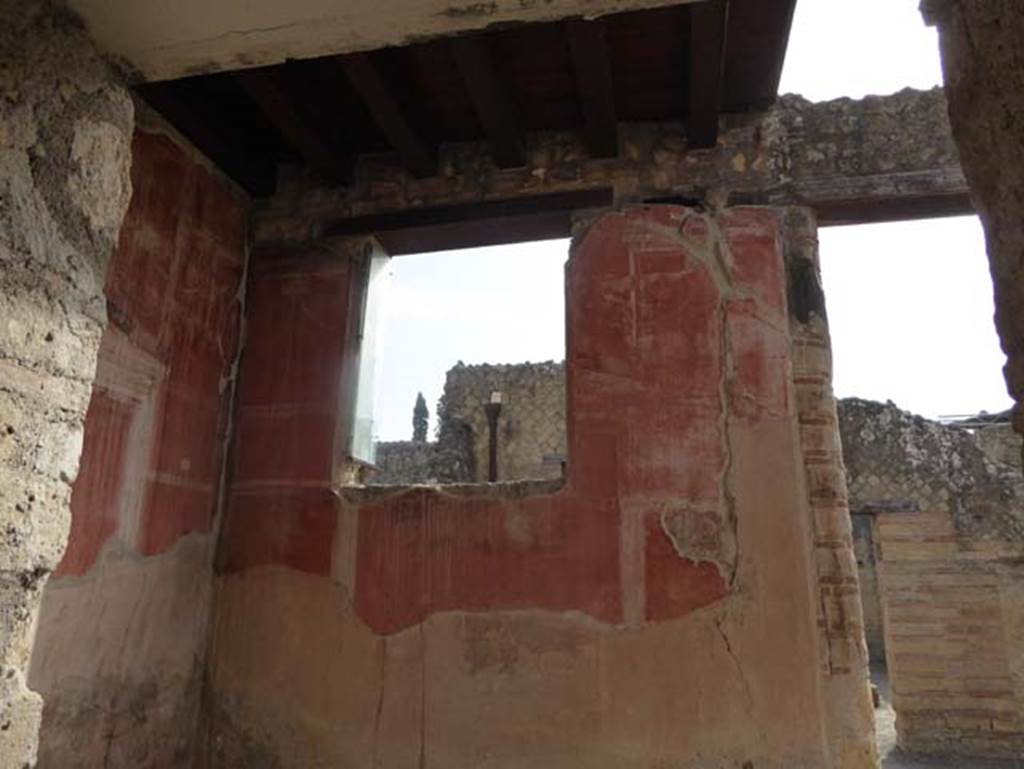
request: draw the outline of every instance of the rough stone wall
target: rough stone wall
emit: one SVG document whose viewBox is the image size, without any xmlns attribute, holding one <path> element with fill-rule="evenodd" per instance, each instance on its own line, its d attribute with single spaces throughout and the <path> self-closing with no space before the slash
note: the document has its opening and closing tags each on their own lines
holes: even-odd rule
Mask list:
<svg viewBox="0 0 1024 769">
<path fill-rule="evenodd" d="M 900 745 L 909 751 L 1017 758 L 1024 754 L 1024 565 L 1024 478 L 1017 468 L 993 463 L 978 446 L 976 438 L 962 428 L 937 424 L 901 411 L 894 406 L 849 399 L 840 404 L 841 433 L 852 504 L 856 510 L 876 512 L 874 534 L 885 626 L 885 642 Z"/>
<path fill-rule="evenodd" d="M 1011 423 L 1007 422 L 980 427 L 973 431 L 979 446 L 992 461 L 1002 465 L 1017 466 L 1021 465 L 1023 439 L 1021 435 L 1014 430 Z"/>
<path fill-rule="evenodd" d="M 821 282 L 816 222 L 812 211 L 802 208 L 786 209 L 783 231 L 794 386 L 815 557 L 817 607 L 822 681 L 827 714 L 826 725 L 833 765 L 847 769 L 875 767 L 877 760 L 864 631 L 835 399 L 832 392 L 832 362 L 830 337 Z"/>
<path fill-rule="evenodd" d="M 1004 370 L 1009 393 L 1017 403 L 1014 427 L 1024 434 L 1024 412 L 1020 407 L 1024 394 L 1024 231 L 1020 226 L 1020 209 L 1024 194 L 1024 19 L 1016 0 L 921 0 L 925 19 L 938 27 L 951 124 L 973 200 L 985 229 L 990 267 L 995 289 L 995 323 L 1008 362 Z"/>
<path fill-rule="evenodd" d="M 771 111 L 723 117 L 719 145 L 706 151 L 689 151 L 679 125 L 628 124 L 620 126 L 622 150 L 616 158 L 593 159 L 579 136 L 568 134 L 530 134 L 526 166 L 514 169 L 494 168 L 484 145 L 462 144 L 442 147 L 439 175 L 418 180 L 393 167 L 367 158 L 361 162 L 353 185 L 343 188 L 325 188 L 314 178 L 283 179 L 273 199 L 259 202 L 255 227 L 258 242 L 307 242 L 316 238 L 324 225 L 345 218 L 428 207 L 474 203 L 557 192 L 611 188 L 616 204 L 674 197 L 712 204 L 752 202 L 776 205 L 805 205 L 816 209 L 820 224 L 849 223 L 970 212 L 967 188 L 952 139 L 942 88 L 925 91 L 905 90 L 889 96 L 813 103 L 796 96 L 784 96 Z"/>
<path fill-rule="evenodd" d="M 489 464 L 489 429 L 484 407 L 493 392 L 502 392 L 502 405 L 498 420 L 497 455 L 498 481 L 562 478 L 562 462 L 566 457 L 565 412 L 565 371 L 563 363 L 548 362 L 505 365 L 457 365 L 448 371 L 442 401 L 437 414 L 441 430 L 468 435 L 472 474 L 465 480 L 486 483 Z"/>
<path fill-rule="evenodd" d="M 106 278 L 105 290 L 109 321 L 100 345 L 96 375 L 86 416 L 80 472 L 72 488 L 70 537 L 64 556 L 44 592 L 29 681 L 46 699 L 38 754 L 40 768 L 190 766 L 207 642 L 215 517 L 225 451 L 241 316 L 240 291 L 246 255 L 248 199 L 183 141 L 167 132 L 160 121 L 141 111 L 132 144 L 132 198 Z"/>
<path fill-rule="evenodd" d="M 565 365 L 557 362 L 467 366 L 460 362 L 447 372 L 445 388 L 438 408 L 438 441 L 430 443 L 402 442 L 383 442 L 377 445 L 376 467 L 370 483 L 377 485 L 428 483 L 486 483 L 489 465 L 489 428 L 484 405 L 495 391 L 502 392 L 503 401 L 498 421 L 497 458 L 499 482 L 525 480 L 554 480 L 562 477 L 562 463 L 566 458 L 565 403 Z"/>
<path fill-rule="evenodd" d="M 26 677 L 38 608 L 47 578 L 60 559 L 68 536 L 70 486 L 78 470 L 84 422 L 100 340 L 106 320 L 102 289 L 105 272 L 130 197 L 129 162 L 133 114 L 132 100 L 73 19 L 45 2 L 2 0 L 0 8 L 0 168 L 0 537 L 0 767 L 34 767 L 42 699 L 28 688 Z"/>
<path fill-rule="evenodd" d="M 438 481 L 435 470 L 437 449 L 437 442 L 400 441 L 380 442 L 376 445 L 375 469 L 369 482 L 375 485 L 404 485 L 434 483 Z"/>
<path fill-rule="evenodd" d="M 580 229 L 570 258 L 567 283 L 568 478 L 563 484 L 332 490 L 330 445 L 301 427 L 319 392 L 333 405 L 344 374 L 337 282 L 345 267 L 322 254 L 284 265 L 269 252 L 255 275 L 249 303 L 252 343 L 265 350 L 243 360 L 242 389 L 262 394 L 261 409 L 282 415 L 276 429 L 238 435 L 238 472 L 222 542 L 206 767 L 446 766 L 650 769 L 655 766 L 815 769 L 834 766 L 826 735 L 810 510 L 798 433 L 778 210 L 743 207 L 712 215 L 669 205 L 608 212 Z"/>
</svg>

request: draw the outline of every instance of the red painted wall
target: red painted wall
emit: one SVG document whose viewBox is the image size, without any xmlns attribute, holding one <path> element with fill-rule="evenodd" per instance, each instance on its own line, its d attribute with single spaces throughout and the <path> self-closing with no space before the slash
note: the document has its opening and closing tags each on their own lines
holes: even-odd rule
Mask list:
<svg viewBox="0 0 1024 769">
<path fill-rule="evenodd" d="M 101 346 L 96 382 L 87 415 L 80 471 L 73 487 L 71 536 L 56 576 L 87 573 L 110 537 L 119 536 L 145 556 L 163 552 L 187 532 L 209 530 L 216 503 L 229 406 L 228 380 L 237 349 L 240 312 L 239 292 L 246 252 L 248 204 L 244 196 L 211 171 L 196 155 L 165 135 L 138 130 L 132 145 L 132 199 L 106 279 L 109 325 Z"/>
<path fill-rule="evenodd" d="M 659 621 L 684 615 L 728 595 L 737 561 L 728 428 L 734 419 L 756 424 L 761 414 L 785 414 L 790 408 L 784 277 L 776 213 L 762 209 L 734 209 L 712 219 L 678 207 L 656 206 L 603 215 L 578 242 L 567 268 L 568 481 L 559 493 L 523 498 L 453 495 L 422 488 L 368 498 L 357 510 L 354 605 L 359 616 L 379 634 L 394 633 L 438 611 L 531 608 L 582 611 L 607 622 Z M 222 544 L 221 569 L 230 573 L 274 562 L 323 576 L 331 569 L 341 501 L 330 491 L 337 406 L 341 398 L 348 274 L 343 260 L 319 254 L 287 259 L 269 252 L 255 257 L 249 308 L 251 342 L 243 362 L 236 476 Z"/>
</svg>

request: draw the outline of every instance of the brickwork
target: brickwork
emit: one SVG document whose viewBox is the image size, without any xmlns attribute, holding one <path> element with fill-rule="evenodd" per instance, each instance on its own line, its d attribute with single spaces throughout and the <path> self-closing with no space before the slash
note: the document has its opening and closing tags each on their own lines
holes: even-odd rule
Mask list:
<svg viewBox="0 0 1024 769">
<path fill-rule="evenodd" d="M 870 767 L 877 764 L 877 753 L 873 737 L 873 716 L 868 686 L 867 657 L 841 445 L 832 386 L 831 346 L 820 278 L 816 222 L 810 209 L 787 209 L 784 234 L 796 404 L 810 506 L 816 561 L 817 612 L 824 689 L 829 716 L 827 722 L 835 767 Z"/>
<path fill-rule="evenodd" d="M 894 406 L 849 399 L 840 405 L 841 423 L 851 499 L 856 510 L 875 510 L 874 536 L 885 627 L 885 644 L 900 746 L 912 752 L 1019 758 L 1024 752 L 1024 648 L 1021 619 L 1024 614 L 1024 542 L 1020 526 L 1024 518 L 1024 481 L 1017 468 L 991 462 L 977 444 L 977 438 L 960 427 L 943 426 L 903 412 Z"/>
</svg>

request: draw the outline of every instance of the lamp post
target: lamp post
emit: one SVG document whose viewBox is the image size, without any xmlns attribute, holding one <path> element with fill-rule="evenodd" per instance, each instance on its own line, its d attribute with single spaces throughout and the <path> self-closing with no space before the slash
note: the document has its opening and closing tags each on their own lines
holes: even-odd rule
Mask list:
<svg viewBox="0 0 1024 769">
<path fill-rule="evenodd" d="M 502 406 L 502 395 L 500 391 L 491 391 L 489 402 L 485 403 L 484 408 L 488 420 L 489 432 L 489 453 L 488 482 L 493 483 L 497 481 L 498 472 L 497 461 L 497 432 L 498 420 Z"/>
</svg>

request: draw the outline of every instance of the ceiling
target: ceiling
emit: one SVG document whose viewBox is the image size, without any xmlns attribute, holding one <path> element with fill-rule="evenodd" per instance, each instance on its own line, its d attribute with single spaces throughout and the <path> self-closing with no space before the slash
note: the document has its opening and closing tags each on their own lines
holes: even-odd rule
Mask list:
<svg viewBox="0 0 1024 769">
<path fill-rule="evenodd" d="M 776 96 L 795 0 L 709 0 L 697 3 L 630 11 L 589 20 L 578 17 L 553 22 L 523 23 L 371 51 L 291 61 L 260 68 L 214 73 L 138 86 L 140 94 L 227 173 L 256 197 L 273 194 L 279 164 L 303 164 L 327 184 L 349 184 L 359 156 L 388 156 L 416 177 L 436 174 L 438 146 L 450 142 L 486 141 L 497 166 L 524 166 L 527 137 L 532 131 L 579 130 L 593 156 L 604 157 L 618 153 L 617 124 L 638 121 L 681 121 L 691 147 L 715 145 L 719 113 L 762 108 Z"/>
</svg>

